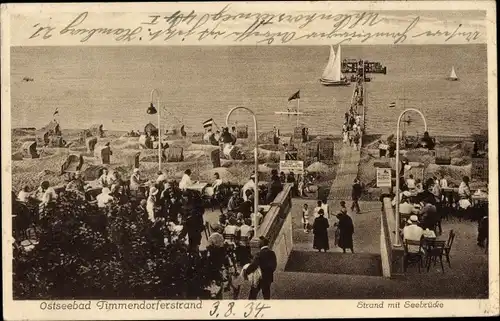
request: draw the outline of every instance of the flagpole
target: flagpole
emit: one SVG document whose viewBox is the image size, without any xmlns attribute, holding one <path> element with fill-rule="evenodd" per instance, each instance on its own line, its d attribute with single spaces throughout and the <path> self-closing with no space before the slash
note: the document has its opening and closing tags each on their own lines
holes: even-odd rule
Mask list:
<svg viewBox="0 0 500 321">
<path fill-rule="evenodd" d="M 299 113 L 300 103 L 300 98 L 298 98 L 297 101 L 297 128 L 299 125 L 299 115 L 300 117 Z"/>
</svg>

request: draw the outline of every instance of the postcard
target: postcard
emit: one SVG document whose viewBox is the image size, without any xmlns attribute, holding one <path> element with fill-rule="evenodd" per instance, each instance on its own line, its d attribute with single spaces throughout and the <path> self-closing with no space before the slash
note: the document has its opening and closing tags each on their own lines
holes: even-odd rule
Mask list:
<svg viewBox="0 0 500 321">
<path fill-rule="evenodd" d="M 4 319 L 14 320 L 238 319 L 492 316 L 499 315 L 497 93 L 496 9 L 494 1 L 345 1 L 267 2 L 225 2 L 1 4 L 2 222 Z"/>
</svg>

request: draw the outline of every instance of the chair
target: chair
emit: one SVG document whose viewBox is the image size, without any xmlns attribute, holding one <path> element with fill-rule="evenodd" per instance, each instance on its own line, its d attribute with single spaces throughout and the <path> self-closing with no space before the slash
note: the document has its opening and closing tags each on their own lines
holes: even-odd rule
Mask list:
<svg viewBox="0 0 500 321">
<path fill-rule="evenodd" d="M 435 222 L 433 228 L 432 228 L 436 234 L 437 235 L 441 235 L 442 233 L 442 226 L 441 222 L 442 218 L 440 216 Z"/>
<path fill-rule="evenodd" d="M 234 245 L 235 243 L 235 235 L 233 234 L 229 234 L 225 233 L 223 234 L 224 240 L 225 242 L 229 244 Z"/>
<path fill-rule="evenodd" d="M 408 266 L 413 264 L 417 264 L 419 274 L 420 272 L 420 267 L 422 266 L 423 260 L 423 256 L 422 241 L 405 240 L 404 243 L 404 262 L 403 268 L 405 273 L 406 271 Z M 418 246 L 418 251 L 416 252 L 411 252 L 408 250 L 409 246 Z"/>
<path fill-rule="evenodd" d="M 16 239 L 20 242 L 34 238 L 37 239 L 37 213 L 31 208 L 25 204 L 17 202 L 13 206 L 13 211 L 15 214 L 12 219 L 14 234 Z"/>
<path fill-rule="evenodd" d="M 204 230 L 207 241 L 209 239 L 209 235 L 211 235 L 212 231 L 210 225 L 209 221 L 205 222 L 204 226 Z"/>
<path fill-rule="evenodd" d="M 427 272 L 430 270 L 430 266 L 433 261 L 435 266 L 435 263 L 436 265 L 438 258 L 439 260 L 441 265 L 442 271 L 444 274 L 443 255 L 447 255 L 445 253 L 445 241 L 431 240 L 426 240 L 425 243 L 426 262 Z"/>
<path fill-rule="evenodd" d="M 450 230 L 449 237 L 444 248 L 445 253 L 447 262 L 448 262 L 450 268 L 451 268 L 450 255 L 451 250 L 454 239 L 456 234 L 455 234 L 454 230 Z"/>
<path fill-rule="evenodd" d="M 250 244 L 250 240 L 251 238 L 247 236 L 240 236 L 239 243 L 240 246 L 249 246 Z"/>
<path fill-rule="evenodd" d="M 237 260 L 235 251 L 236 249 L 234 243 L 226 243 L 224 247 L 225 249 L 225 264 L 227 269 L 229 273 L 231 273 L 234 275 L 238 274 L 237 273 Z M 226 235 L 227 234 L 224 234 L 224 239 Z"/>
</svg>

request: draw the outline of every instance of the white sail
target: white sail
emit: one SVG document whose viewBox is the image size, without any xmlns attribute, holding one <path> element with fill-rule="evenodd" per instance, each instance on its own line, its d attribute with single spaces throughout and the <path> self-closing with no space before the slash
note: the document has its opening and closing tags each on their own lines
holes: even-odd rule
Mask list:
<svg viewBox="0 0 500 321">
<path fill-rule="evenodd" d="M 341 70 L 341 49 L 340 44 L 338 48 L 336 55 L 333 46 L 331 46 L 330 58 L 326 67 L 323 73 L 321 80 L 325 82 L 340 82 L 343 78 Z"/>
<path fill-rule="evenodd" d="M 333 46 L 330 46 L 330 54 L 328 62 L 324 70 L 322 77 L 322 79 L 329 80 L 333 79 L 332 78 L 332 74 L 334 66 L 335 58 L 336 57 L 335 52 Z"/>
<path fill-rule="evenodd" d="M 341 48 L 339 44 L 337 51 L 337 55 L 336 53 L 335 60 L 333 66 L 333 73 L 332 71 L 333 79 L 331 80 L 335 81 L 339 81 L 341 80 L 343 76 L 341 72 Z"/>
<path fill-rule="evenodd" d="M 458 79 L 458 78 L 455 72 L 454 66 L 452 66 L 451 74 L 450 74 L 449 78 L 452 79 Z"/>
</svg>

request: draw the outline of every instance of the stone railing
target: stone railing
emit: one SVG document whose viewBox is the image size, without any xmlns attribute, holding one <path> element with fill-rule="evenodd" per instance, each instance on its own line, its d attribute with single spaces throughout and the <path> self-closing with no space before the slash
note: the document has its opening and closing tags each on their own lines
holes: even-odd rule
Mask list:
<svg viewBox="0 0 500 321">
<path fill-rule="evenodd" d="M 381 197 L 382 201 L 381 222 L 381 235 L 380 239 L 381 245 L 380 244 L 381 253 L 383 276 L 386 277 L 390 277 L 403 272 L 402 267 L 404 251 L 403 246 L 393 246 L 396 242 L 397 238 L 401 238 L 399 232 L 395 230 L 395 225 L 396 219 L 393 207 L 392 206 L 392 198 L 388 191 L 385 191 Z M 398 244 L 402 244 L 402 240 L 400 239 Z"/>
<path fill-rule="evenodd" d="M 292 202 L 292 197 L 291 192 L 292 184 L 285 184 L 282 191 L 270 205 L 270 208 L 257 230 L 256 237 L 251 240 L 252 255 L 254 255 L 260 250 L 259 245 L 259 237 L 262 236 L 266 237 L 270 242 L 269 247 L 276 253 L 278 264 L 277 271 L 283 271 L 293 246 L 292 239 L 292 219 L 290 213 Z"/>
<path fill-rule="evenodd" d="M 381 211 L 381 219 L 380 242 L 380 250 L 383 276 L 391 278 L 392 274 L 392 246 L 391 235 L 395 225 L 391 225 L 388 218 L 391 214 L 390 211 L 392 210 L 390 198 L 388 197 L 384 197 L 382 206 L 384 207 Z M 386 207 L 389 206 L 389 208 Z"/>
</svg>

